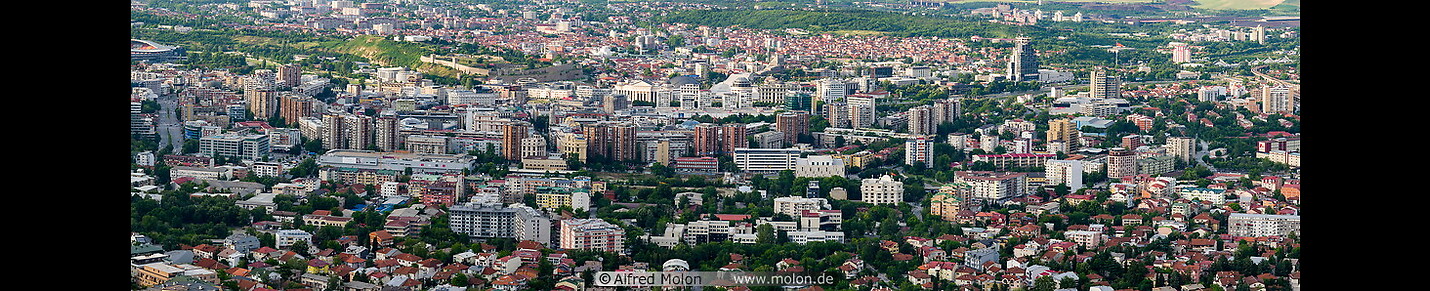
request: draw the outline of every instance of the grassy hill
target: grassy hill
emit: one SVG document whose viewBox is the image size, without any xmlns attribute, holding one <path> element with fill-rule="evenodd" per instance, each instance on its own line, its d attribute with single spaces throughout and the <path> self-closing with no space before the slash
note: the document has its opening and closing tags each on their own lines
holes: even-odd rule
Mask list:
<svg viewBox="0 0 1430 291">
<path fill-rule="evenodd" d="M 1193 7 L 1197 8 L 1215 10 L 1237 10 L 1260 9 L 1266 9 L 1291 1 L 1298 2 L 1294 5 L 1299 7 L 1299 0 L 1195 0 L 1200 4 Z"/>
<path fill-rule="evenodd" d="M 898 13 L 866 10 L 837 10 L 821 11 L 733 9 L 731 10 L 689 10 L 676 12 L 653 19 L 658 22 L 672 22 L 721 27 L 726 26 L 738 26 L 757 29 L 775 29 L 796 28 L 809 30 L 815 32 L 852 32 L 857 31 L 864 34 L 880 34 L 892 36 L 926 36 L 963 38 L 974 36 L 1001 38 L 1008 38 L 1040 32 L 1044 29 L 1034 27 L 1006 25 L 983 22 L 961 20 L 945 17 L 926 15 L 910 15 Z"/>
</svg>

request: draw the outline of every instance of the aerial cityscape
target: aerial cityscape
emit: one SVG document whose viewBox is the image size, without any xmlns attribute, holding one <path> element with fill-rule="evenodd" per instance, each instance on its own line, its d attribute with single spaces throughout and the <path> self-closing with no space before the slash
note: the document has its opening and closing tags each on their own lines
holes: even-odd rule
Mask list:
<svg viewBox="0 0 1430 291">
<path fill-rule="evenodd" d="M 1300 290 L 1300 0 L 703 0 L 679 1 L 606 0 L 131 0 L 130 181 L 131 290 L 840 290 L 1233 291 Z"/>
</svg>

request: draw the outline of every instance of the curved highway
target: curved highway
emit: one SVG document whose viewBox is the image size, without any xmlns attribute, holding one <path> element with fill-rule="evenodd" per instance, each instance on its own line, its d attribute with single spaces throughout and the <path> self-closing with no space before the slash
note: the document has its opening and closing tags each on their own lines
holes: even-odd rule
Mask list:
<svg viewBox="0 0 1430 291">
<path fill-rule="evenodd" d="M 1250 71 L 1256 76 L 1278 85 L 1284 86 L 1291 87 L 1293 91 L 1299 91 L 1299 84 L 1279 79 L 1264 73 L 1263 71 L 1268 65 L 1262 65 L 1255 67 Z"/>
</svg>

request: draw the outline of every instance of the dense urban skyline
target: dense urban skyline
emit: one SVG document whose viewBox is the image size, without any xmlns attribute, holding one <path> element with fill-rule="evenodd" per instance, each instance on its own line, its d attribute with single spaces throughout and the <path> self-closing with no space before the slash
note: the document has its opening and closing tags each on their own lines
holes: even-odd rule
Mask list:
<svg viewBox="0 0 1430 291">
<path fill-rule="evenodd" d="M 203 290 L 620 290 L 596 278 L 608 272 L 751 272 L 829 279 L 815 284 L 705 286 L 720 290 L 1300 290 L 1300 155 L 1299 4 L 1234 11 L 1131 3 L 1121 11 L 1094 3 L 1006 3 L 794 1 L 790 3 L 508 1 L 159 1 L 131 2 L 131 290 L 155 290 L 171 285 Z"/>
</svg>

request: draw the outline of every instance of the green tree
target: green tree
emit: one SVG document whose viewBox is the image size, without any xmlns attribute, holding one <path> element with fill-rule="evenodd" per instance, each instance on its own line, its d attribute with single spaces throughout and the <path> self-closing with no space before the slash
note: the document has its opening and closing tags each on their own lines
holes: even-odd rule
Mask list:
<svg viewBox="0 0 1430 291">
<path fill-rule="evenodd" d="M 470 283 L 468 277 L 463 273 L 459 272 L 454 274 L 449 282 L 449 284 L 460 287 L 467 287 Z"/>
<path fill-rule="evenodd" d="M 323 144 L 321 140 L 317 139 L 311 139 L 303 143 L 303 149 L 309 152 L 319 153 L 323 153 Z"/>
<path fill-rule="evenodd" d="M 1051 276 L 1043 276 L 1036 278 L 1033 284 L 1028 290 L 1031 291 L 1052 291 L 1057 289 L 1056 283 Z"/>
<path fill-rule="evenodd" d="M 195 139 L 188 139 L 183 142 L 182 153 L 185 154 L 190 154 L 197 153 L 200 149 L 199 140 Z"/>
<path fill-rule="evenodd" d="M 776 242 L 778 237 L 772 225 L 770 224 L 762 224 L 756 228 L 757 233 L 757 239 L 756 243 L 761 245 L 768 244 L 772 244 Z"/>
</svg>

